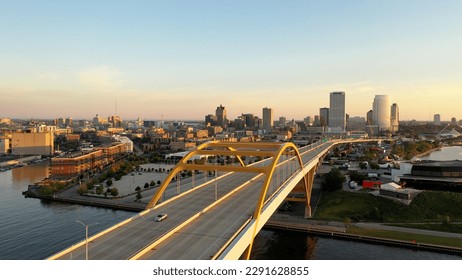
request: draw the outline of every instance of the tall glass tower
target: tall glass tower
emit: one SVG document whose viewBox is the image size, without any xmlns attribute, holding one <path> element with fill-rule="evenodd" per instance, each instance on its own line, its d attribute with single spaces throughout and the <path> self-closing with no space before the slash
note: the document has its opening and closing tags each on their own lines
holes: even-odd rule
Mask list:
<svg viewBox="0 0 462 280">
<path fill-rule="evenodd" d="M 328 124 L 329 128 L 333 130 L 337 130 L 341 132 L 345 131 L 345 126 L 346 122 L 345 117 L 345 92 L 330 92 L 330 103 L 328 119 Z"/>
<path fill-rule="evenodd" d="M 376 95 L 374 99 L 373 106 L 373 120 L 375 125 L 378 125 L 378 130 L 381 131 L 387 131 L 387 130 L 391 131 L 391 112 L 390 99 L 388 95 Z"/>
<path fill-rule="evenodd" d="M 273 120 L 273 110 L 274 109 L 265 107 L 265 108 L 262 109 L 263 121 L 263 129 L 267 131 L 271 131 L 272 130 Z"/>
</svg>

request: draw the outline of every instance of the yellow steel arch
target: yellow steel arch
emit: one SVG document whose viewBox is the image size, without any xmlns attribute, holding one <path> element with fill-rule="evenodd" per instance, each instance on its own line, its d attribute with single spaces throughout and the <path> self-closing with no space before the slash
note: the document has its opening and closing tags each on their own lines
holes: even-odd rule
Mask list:
<svg viewBox="0 0 462 280">
<path fill-rule="evenodd" d="M 180 172 L 187 170 L 219 171 L 232 172 L 245 172 L 266 173 L 266 167 L 258 167 L 246 166 L 240 156 L 273 156 L 274 152 L 267 150 L 270 149 L 274 149 L 277 145 L 270 143 L 247 143 L 225 142 L 215 142 L 207 142 L 200 145 L 183 157 L 175 167 L 169 174 L 148 204 L 146 208 L 147 209 L 154 207 L 160 199 L 167 187 L 175 176 Z M 187 162 L 196 155 L 214 155 L 235 156 L 238 160 L 241 166 L 222 166 L 212 165 L 192 164 Z M 227 149 L 225 150 L 216 150 L 218 149 Z"/>
<path fill-rule="evenodd" d="M 245 253 L 245 258 L 249 259 L 253 244 L 253 241 L 257 233 L 259 220 L 260 220 L 261 211 L 264 205 L 266 196 L 271 180 L 273 174 L 277 166 L 278 162 L 280 158 L 286 150 L 291 148 L 294 150 L 296 158 L 297 158 L 301 168 L 303 168 L 303 162 L 300 154 L 296 146 L 292 143 L 286 143 L 280 147 L 278 151 L 268 169 L 270 171 L 265 175 L 267 176 L 261 190 L 260 197 L 255 210 L 253 218 L 255 221 L 254 229 L 253 232 L 251 242 Z M 307 178 L 304 175 L 305 190 L 308 186 Z"/>
<path fill-rule="evenodd" d="M 216 142 L 207 142 L 197 147 L 189 153 L 181 160 L 170 173 L 161 185 L 156 193 L 147 205 L 146 209 L 154 207 L 158 202 L 169 184 L 176 175 L 184 170 L 224 171 L 229 172 L 252 172 L 265 174 L 266 178 L 260 192 L 260 196 L 257 202 L 253 217 L 255 221 L 255 225 L 252 236 L 251 242 L 245 253 L 245 258 L 249 259 L 254 239 L 257 233 L 257 229 L 261 213 L 272 177 L 275 170 L 282 155 L 288 150 L 293 150 L 301 168 L 303 168 L 303 162 L 300 154 L 296 146 L 292 143 L 276 143 L 260 142 L 256 143 Z M 240 166 L 226 166 L 210 165 L 192 164 L 187 162 L 195 155 L 217 155 L 234 156 L 240 161 Z M 269 165 L 261 167 L 250 166 L 246 166 L 240 156 L 252 156 L 271 157 L 272 159 Z M 308 186 L 307 177 L 304 175 L 304 189 L 308 191 Z M 227 150 L 216 150 L 218 148 Z M 309 200 L 306 201 L 309 205 Z"/>
</svg>

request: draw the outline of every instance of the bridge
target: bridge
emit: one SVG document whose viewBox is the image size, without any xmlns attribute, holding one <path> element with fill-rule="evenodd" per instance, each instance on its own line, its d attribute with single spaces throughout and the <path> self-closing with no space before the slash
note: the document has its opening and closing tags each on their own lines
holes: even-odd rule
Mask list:
<svg viewBox="0 0 462 280">
<path fill-rule="evenodd" d="M 298 149 L 293 143 L 271 143 L 209 142 L 201 145 L 184 157 L 166 178 L 150 201 L 145 211 L 139 213 L 133 217 L 111 227 L 48 258 L 52 260 L 59 259 L 110 259 L 114 260 L 133 259 L 241 259 L 249 259 L 254 239 L 257 234 L 281 204 L 286 200 L 303 202 L 305 206 L 305 218 L 311 218 L 311 191 L 316 170 L 326 155 L 335 145 L 357 141 L 378 141 L 371 139 L 363 140 L 342 140 L 319 142 Z M 160 222 L 154 220 L 159 213 L 168 213 L 168 218 Z M 190 170 L 193 178 L 185 179 L 180 174 Z M 232 164 L 217 161 L 218 156 L 225 161 L 232 161 Z M 207 160 L 205 156 L 212 156 L 216 160 Z M 259 159 L 251 164 L 248 159 Z"/>
</svg>

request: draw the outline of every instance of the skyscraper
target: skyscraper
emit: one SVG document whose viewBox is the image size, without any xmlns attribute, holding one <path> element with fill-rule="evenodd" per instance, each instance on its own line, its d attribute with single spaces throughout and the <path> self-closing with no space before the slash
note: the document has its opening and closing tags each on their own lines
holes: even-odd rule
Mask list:
<svg viewBox="0 0 462 280">
<path fill-rule="evenodd" d="M 227 112 L 225 107 L 220 104 L 220 106 L 216 108 L 217 125 L 223 127 L 221 128 L 225 128 L 227 125 Z"/>
<path fill-rule="evenodd" d="M 441 118 L 440 114 L 435 114 L 434 117 L 434 125 L 441 125 Z"/>
<path fill-rule="evenodd" d="M 391 132 L 394 133 L 398 131 L 399 129 L 399 108 L 397 104 L 396 103 L 392 103 L 394 104 L 391 107 Z"/>
<path fill-rule="evenodd" d="M 391 114 L 390 99 L 388 95 L 376 95 L 374 99 L 373 106 L 373 118 L 374 124 L 378 126 L 378 130 L 380 131 L 384 131 L 391 130 L 391 124 L 390 120 L 391 120 L 390 116 Z"/>
<path fill-rule="evenodd" d="M 373 112 L 374 111 L 370 110 L 366 113 L 367 118 L 366 116 L 366 124 L 368 125 L 372 125 L 374 123 L 373 118 Z"/>
<path fill-rule="evenodd" d="M 266 107 L 264 108 L 263 109 L 263 129 L 267 131 L 271 131 L 272 130 L 273 118 L 273 113 L 274 113 L 272 108 L 268 108 Z"/>
<path fill-rule="evenodd" d="M 329 108 L 323 107 L 325 108 L 320 108 L 320 115 L 319 113 L 320 121 L 320 126 L 325 127 L 329 125 L 328 123 L 329 117 Z"/>
<path fill-rule="evenodd" d="M 330 95 L 330 105 L 329 110 L 328 125 L 331 129 L 340 131 L 341 132 L 345 131 L 345 123 L 346 125 L 345 117 L 345 92 L 331 92 Z"/>
</svg>

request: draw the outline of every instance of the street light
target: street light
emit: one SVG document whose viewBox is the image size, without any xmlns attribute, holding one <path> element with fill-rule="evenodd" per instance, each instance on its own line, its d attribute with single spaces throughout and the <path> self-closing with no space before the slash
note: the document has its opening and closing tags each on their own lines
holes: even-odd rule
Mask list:
<svg viewBox="0 0 462 280">
<path fill-rule="evenodd" d="M 217 170 L 215 170 L 215 201 L 217 201 L 218 194 L 217 193 Z"/>
<path fill-rule="evenodd" d="M 82 222 L 78 220 L 75 222 L 77 222 L 81 224 L 85 227 L 86 233 L 86 260 L 88 260 L 88 229 L 90 225 L 87 225 Z M 97 223 L 93 224 L 91 225 L 94 225 L 99 224 Z"/>
</svg>

